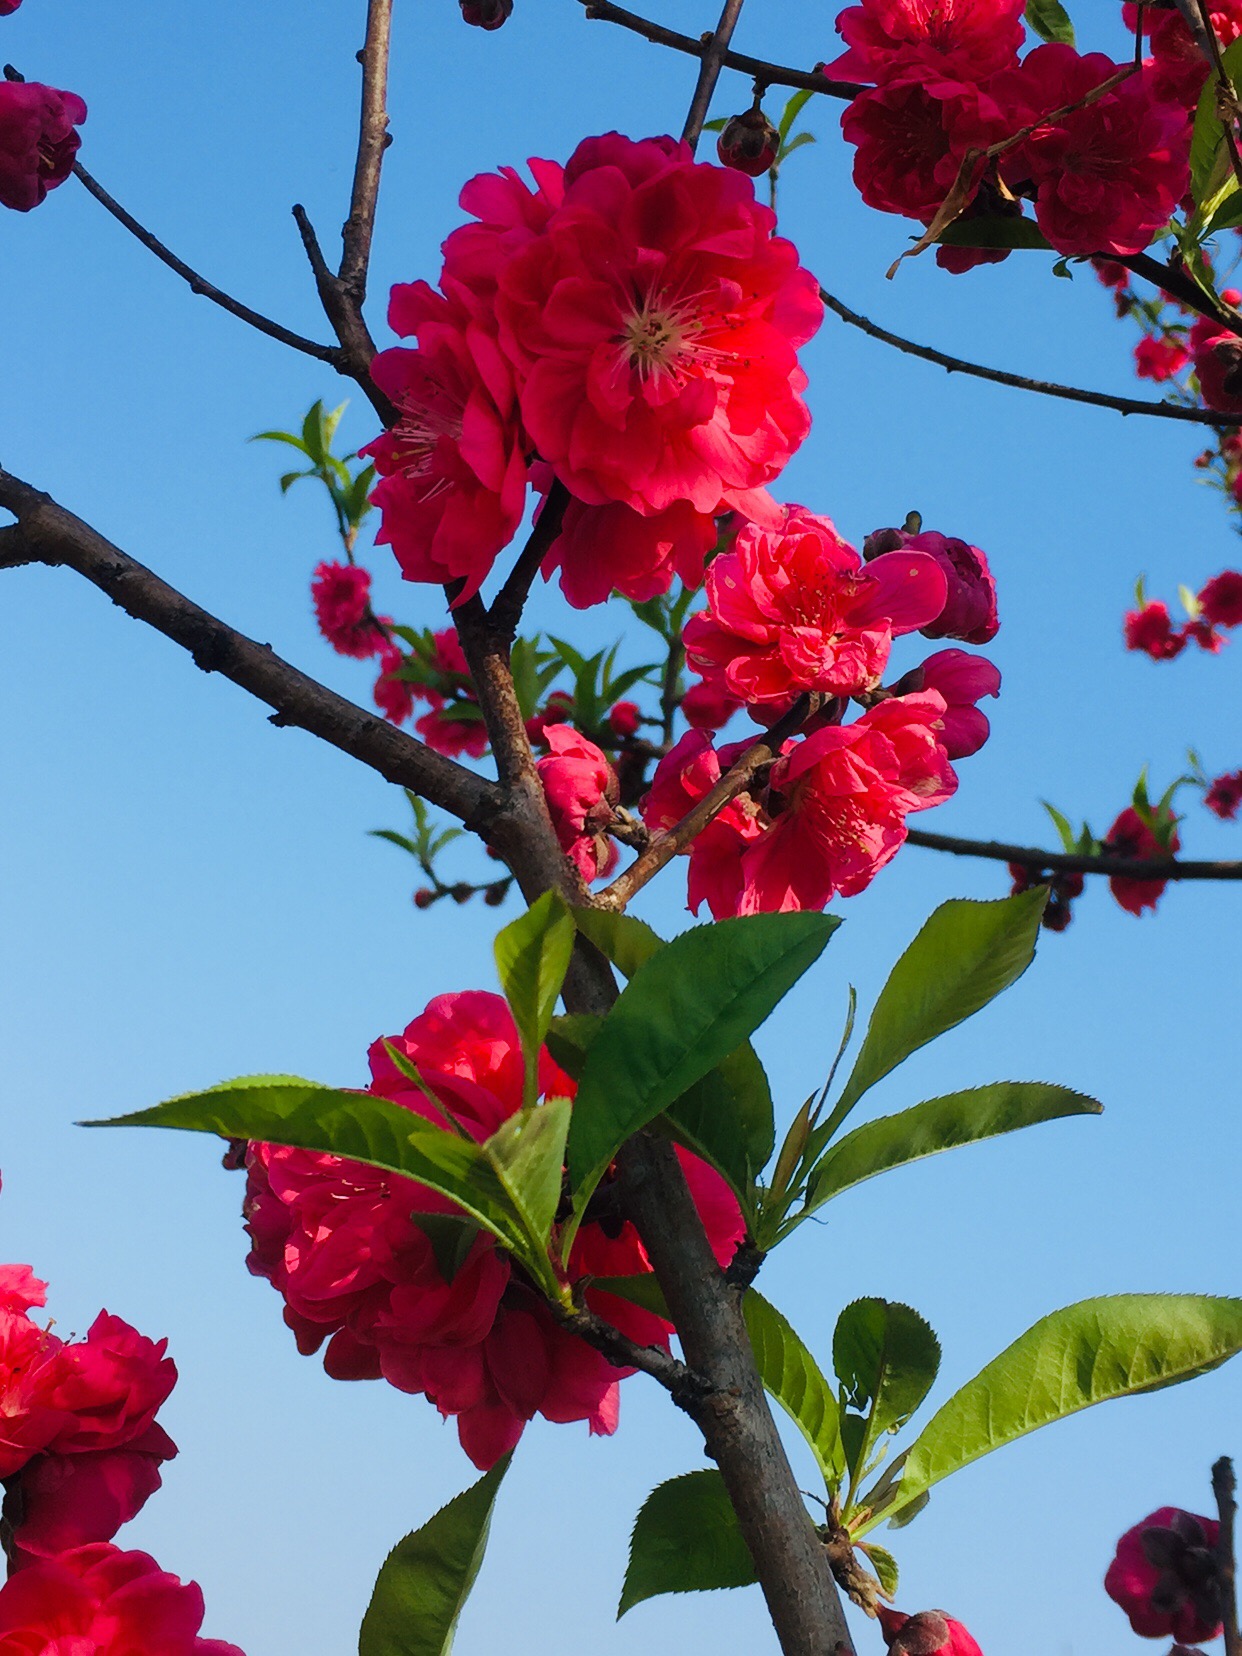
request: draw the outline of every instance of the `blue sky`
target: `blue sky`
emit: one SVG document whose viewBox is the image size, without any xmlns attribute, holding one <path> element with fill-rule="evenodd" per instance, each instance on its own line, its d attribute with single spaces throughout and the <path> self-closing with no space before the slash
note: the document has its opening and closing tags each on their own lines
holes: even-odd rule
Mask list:
<svg viewBox="0 0 1242 1656">
<path fill-rule="evenodd" d="M 267 723 L 260 708 L 66 574 L 34 569 L 5 574 L 0 614 L 1 1257 L 28 1260 L 51 1281 L 58 1329 L 83 1330 L 101 1305 L 170 1340 L 182 1377 L 166 1419 L 183 1452 L 126 1539 L 205 1586 L 209 1631 L 257 1656 L 336 1656 L 349 1649 L 385 1549 L 472 1478 L 454 1435 L 425 1403 L 378 1385 L 339 1385 L 295 1353 L 271 1289 L 245 1274 L 239 1182 L 199 1138 L 82 1132 L 74 1121 L 124 1111 L 232 1074 L 286 1070 L 355 1085 L 373 1036 L 400 1028 L 437 992 L 491 983 L 491 911 L 410 908 L 411 869 L 366 829 L 403 823 L 401 796 L 335 752 Z M 826 1226 L 806 1225 L 765 1271 L 764 1288 L 826 1360 L 835 1314 L 859 1293 L 909 1301 L 930 1319 L 945 1349 L 936 1402 L 1048 1309 L 1097 1293 L 1136 1289 L 1238 1292 L 1235 888 L 1194 885 L 1170 891 L 1157 918 L 1132 919 L 1094 889 L 1011 995 L 887 1080 L 865 1107 L 876 1113 L 998 1077 L 1050 1079 L 1096 1093 L 1107 1112 L 913 1167 L 842 1197 Z M 1145 762 L 1162 785 L 1193 740 L 1212 771 L 1242 766 L 1234 651 L 1159 666 L 1121 652 L 1119 621 L 1138 572 L 1167 597 L 1238 561 L 1238 543 L 1217 498 L 1194 483 L 1195 429 L 1048 402 L 915 363 L 830 319 L 806 353 L 815 432 L 784 478 L 784 495 L 830 515 L 852 541 L 918 507 L 928 525 L 984 545 L 1000 582 L 1003 628 L 991 651 L 1006 677 L 988 748 L 961 767 L 961 791 L 927 826 L 986 837 L 1047 839 L 1041 797 L 1104 830 Z M 345 394 L 330 372 L 257 336 L 190 293 L 71 184 L 33 215 L 4 217 L 0 309 L 7 321 L 0 457 L 218 614 L 365 702 L 367 669 L 331 656 L 316 635 L 306 590 L 311 565 L 333 552 L 330 519 L 310 490 L 279 498 L 276 453 L 245 438 Z M 1 27 L 6 60 L 89 101 L 82 159 L 136 214 L 220 285 L 315 337 L 325 333 L 288 208 L 302 200 L 329 245 L 347 208 L 362 0 L 205 0 L 101 7 L 86 0 L 31 0 Z M 947 1605 L 991 1652 L 1122 1653 L 1134 1640 L 1099 1585 L 1115 1536 L 1158 1504 L 1205 1505 L 1209 1462 L 1234 1449 L 1242 1369 L 1234 1365 L 1187 1387 L 1099 1410 L 1040 1434 L 959 1475 L 894 1543 L 906 1609 Z M 451 0 L 397 7 L 391 148 L 372 279 L 377 331 L 389 282 L 432 276 L 465 178 L 534 153 L 563 159 L 585 133 L 679 129 L 695 67 L 583 16 L 576 0 L 523 0 L 498 34 L 465 29 Z M 774 1649 L 757 1592 L 657 1601 L 613 1622 L 631 1519 L 655 1482 L 703 1463 L 693 1431 L 637 1376 L 615 1440 L 537 1423 L 517 1455 L 459 1650 L 644 1652 Z M 907 230 L 857 202 L 833 104 L 822 103 L 783 184 L 782 225 L 827 287 L 889 326 L 987 363 L 1129 391 L 1128 339 L 1094 278 L 1056 281 L 1038 253 L 953 280 L 924 259 L 883 280 Z M 910 848 L 843 914 L 849 923 L 759 1038 L 781 1110 L 791 1114 L 830 1061 L 851 982 L 867 1008 L 894 956 L 940 900 L 1003 893 L 1003 869 Z M 834 54 L 833 8 L 772 0 L 743 16 L 741 48 L 805 64 Z M 376 556 L 382 607 L 415 624 L 439 624 L 438 593 L 404 586 Z M 531 624 L 617 637 L 627 611 L 575 618 L 541 589 Z M 1195 808 L 1184 836 L 1193 854 L 1237 856 L 1239 831 Z M 683 922 L 676 868 L 644 896 L 640 911 L 665 930 Z M 715 21 L 710 0 L 662 0 L 664 20 L 696 33 Z M 744 107 L 748 83 L 726 76 L 715 111 Z M 345 430 L 359 444 L 374 430 L 357 397 Z M 1083 45 L 1122 49 L 1112 14 Z"/>
</svg>

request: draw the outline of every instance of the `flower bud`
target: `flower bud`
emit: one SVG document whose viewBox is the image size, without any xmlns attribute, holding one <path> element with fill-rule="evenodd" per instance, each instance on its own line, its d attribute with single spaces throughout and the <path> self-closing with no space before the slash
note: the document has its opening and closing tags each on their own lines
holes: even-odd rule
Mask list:
<svg viewBox="0 0 1242 1656">
<path fill-rule="evenodd" d="M 632 737 L 637 734 L 640 722 L 640 710 L 634 702 L 626 700 L 618 701 L 607 714 L 607 722 L 613 734 L 620 738 Z"/>
<path fill-rule="evenodd" d="M 463 20 L 468 24 L 492 31 L 502 26 L 512 13 L 514 0 L 459 0 Z"/>
<path fill-rule="evenodd" d="M 909 1616 L 882 1606 L 877 1611 L 890 1656 L 983 1656 L 980 1647 L 965 1627 L 939 1610 L 925 1611 Z"/>
<path fill-rule="evenodd" d="M 423 887 L 415 891 L 413 895 L 413 902 L 415 907 L 421 910 L 429 908 L 436 901 L 436 894 L 431 888 Z"/>
<path fill-rule="evenodd" d="M 718 159 L 725 166 L 755 178 L 770 170 L 775 162 L 780 144 L 780 135 L 760 107 L 755 107 L 730 119 L 719 136 L 717 146 Z"/>
<path fill-rule="evenodd" d="M 1222 1584 L 1215 1550 L 1219 1534 L 1218 1522 L 1170 1506 L 1158 1509 L 1122 1536 L 1104 1582 L 1106 1592 L 1125 1612 L 1134 1631 L 1142 1637 L 1174 1637 L 1179 1643 L 1193 1645 L 1216 1638 L 1222 1630 Z"/>
</svg>

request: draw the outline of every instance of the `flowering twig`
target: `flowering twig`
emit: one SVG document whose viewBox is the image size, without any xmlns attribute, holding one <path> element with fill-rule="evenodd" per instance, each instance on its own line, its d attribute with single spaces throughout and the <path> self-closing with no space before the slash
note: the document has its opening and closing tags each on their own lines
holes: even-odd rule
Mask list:
<svg viewBox="0 0 1242 1656">
<path fill-rule="evenodd" d="M 407 787 L 469 825 L 485 830 L 500 801 L 495 786 L 319 683 L 277 656 L 268 646 L 249 639 L 198 606 L 42 492 L 6 472 L 0 470 L 0 506 L 15 514 L 18 523 L 0 531 L 0 568 L 32 563 L 67 567 L 84 576 L 133 617 L 148 624 L 190 652 L 197 666 L 207 672 L 218 672 L 273 708 L 272 724 L 299 727 L 337 747 L 392 782 Z"/>
<path fill-rule="evenodd" d="M 919 344 L 884 328 L 858 313 L 821 287 L 820 295 L 826 306 L 844 322 L 903 352 L 939 365 L 951 373 L 958 372 L 988 381 L 1052 397 L 1110 409 L 1125 415 L 1150 415 L 1212 426 L 1219 429 L 1231 428 L 1231 421 L 1208 410 L 1182 407 L 1165 402 L 1131 398 L 1044 381 L 980 365 L 930 346 Z"/>
<path fill-rule="evenodd" d="M 352 190 L 350 212 L 343 230 L 343 253 L 338 279 L 360 309 L 365 300 L 370 256 L 384 151 L 390 142 L 386 101 L 391 29 L 392 0 L 369 0 L 365 42 L 359 57 L 362 67 L 362 91 L 359 139 Z"/>
<path fill-rule="evenodd" d="M 713 787 L 676 825 L 654 840 L 644 852 L 596 898 L 596 906 L 619 910 L 677 854 L 686 848 L 721 811 L 749 786 L 758 772 L 778 756 L 783 742 L 800 728 L 810 714 L 814 697 L 804 694 L 794 705 L 762 738 L 751 745 Z"/>
<path fill-rule="evenodd" d="M 1224 1634 L 1225 1656 L 1242 1656 L 1242 1635 L 1239 1631 L 1235 1548 L 1236 1482 L 1232 1460 L 1227 1456 L 1219 1458 L 1212 1468 L 1212 1485 L 1217 1504 L 1220 1525 L 1217 1550 L 1220 1585 L 1220 1603 Z"/>
<path fill-rule="evenodd" d="M 318 343 L 288 329 L 223 292 L 182 260 L 137 220 L 79 163 L 75 163 L 73 173 L 91 195 L 146 248 L 187 283 L 193 293 L 204 297 L 266 336 L 307 355 L 341 368 L 339 347 Z"/>
<path fill-rule="evenodd" d="M 803 71 L 726 50 L 721 66 L 746 73 L 764 86 L 782 85 L 849 100 L 865 89 L 860 84 L 829 79 L 818 70 Z M 578 0 L 585 8 L 587 18 L 612 23 L 639 35 L 652 43 L 701 58 L 706 48 L 704 40 L 685 35 L 648 20 L 606 0 Z"/>
<path fill-rule="evenodd" d="M 1034 869 L 1136 879 L 1242 881 L 1242 860 L 1196 861 L 1169 858 L 1137 858 L 1108 853 L 1088 854 L 1047 851 L 1037 848 L 992 841 L 981 841 L 911 829 L 907 833 L 908 843 L 953 854 L 1018 864 Z"/>
<path fill-rule="evenodd" d="M 549 1308 L 558 1322 L 602 1354 L 617 1367 L 637 1369 L 653 1378 L 676 1398 L 688 1398 L 702 1389 L 702 1384 L 683 1363 L 662 1347 L 641 1345 L 622 1333 L 605 1319 L 584 1306 L 568 1307 L 549 1300 Z"/>
<path fill-rule="evenodd" d="M 700 62 L 700 70 L 683 130 L 682 137 L 692 150 L 696 148 L 744 1 L 740 0 L 724 0 L 723 8 L 716 28 L 705 43 Z"/>
</svg>

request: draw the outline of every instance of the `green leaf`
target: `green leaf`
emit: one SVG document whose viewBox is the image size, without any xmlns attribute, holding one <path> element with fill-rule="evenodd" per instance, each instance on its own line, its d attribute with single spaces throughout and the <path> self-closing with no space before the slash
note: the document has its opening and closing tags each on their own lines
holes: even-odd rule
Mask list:
<svg viewBox="0 0 1242 1656">
<path fill-rule="evenodd" d="M 591 1284 L 591 1290 L 609 1294 L 649 1311 L 671 1322 L 670 1314 L 660 1285 L 653 1271 L 630 1276 L 594 1278 Z"/>
<path fill-rule="evenodd" d="M 1034 1082 L 1001 1082 L 931 1099 L 899 1113 L 868 1122 L 844 1137 L 825 1155 L 811 1175 L 801 1219 L 843 1191 L 888 1170 L 952 1148 L 976 1142 L 1039 1123 L 1071 1116 L 1101 1114 L 1102 1106 L 1092 1098 L 1059 1085 Z"/>
<path fill-rule="evenodd" d="M 545 1250 L 562 1193 L 565 1145 L 570 1123 L 572 1104 L 567 1098 L 556 1098 L 514 1114 L 485 1142 L 483 1149 L 531 1239 Z"/>
<path fill-rule="evenodd" d="M 1067 817 L 1058 809 L 1046 801 L 1042 801 L 1043 807 L 1051 819 L 1061 841 L 1062 847 L 1067 853 L 1073 853 L 1077 843 L 1073 828 Z"/>
<path fill-rule="evenodd" d="M 359 1634 L 359 1656 L 449 1656 L 460 1615 L 476 1579 L 485 1552 L 495 1498 L 512 1456 L 506 1454 L 488 1473 L 395 1546 L 381 1569 Z"/>
<path fill-rule="evenodd" d="M 662 1115 L 672 1135 L 709 1162 L 726 1178 L 738 1195 L 748 1220 L 754 1217 L 751 1186 L 774 1149 L 774 1113 L 768 1078 L 751 1044 L 743 1043 L 666 1108 Z"/>
<path fill-rule="evenodd" d="M 571 958 L 576 934 L 573 918 L 561 895 L 549 890 L 495 937 L 494 952 L 500 981 L 520 1035 L 526 1066 L 524 1102 L 530 1107 L 537 1097 L 539 1056 Z"/>
<path fill-rule="evenodd" d="M 469 1255 L 479 1231 L 477 1223 L 463 1215 L 419 1212 L 418 1227 L 427 1237 L 432 1247 L 438 1270 L 446 1283 L 452 1283 Z"/>
<path fill-rule="evenodd" d="M 414 841 L 393 830 L 385 829 L 367 831 L 369 837 L 377 837 L 402 849 L 415 857 L 419 856 L 419 848 Z"/>
<path fill-rule="evenodd" d="M 603 1021 L 601 1016 L 594 1014 L 563 1014 L 553 1018 L 545 1039 L 547 1047 L 555 1062 L 575 1080 L 579 1077 L 587 1052 Z"/>
<path fill-rule="evenodd" d="M 885 1597 L 891 1601 L 897 1593 L 899 1578 L 898 1566 L 890 1551 L 870 1542 L 861 1548 L 873 1570 Z"/>
<path fill-rule="evenodd" d="M 804 130 L 782 147 L 780 160 L 785 160 L 790 155 L 803 146 L 817 142 L 815 135 Z"/>
<path fill-rule="evenodd" d="M 1038 1322 L 952 1396 L 929 1422 L 910 1450 L 894 1505 L 898 1512 L 941 1480 L 989 1452 L 1037 1428 L 1105 1400 L 1160 1389 L 1211 1370 L 1242 1349 L 1242 1299 L 1196 1295 L 1134 1294 L 1091 1299 L 1055 1312 Z"/>
<path fill-rule="evenodd" d="M 272 430 L 258 433 L 251 436 L 248 441 L 270 441 L 283 443 L 294 448 L 300 452 L 309 456 L 309 452 L 301 439 L 293 433 Z M 314 475 L 310 473 L 302 473 L 298 475 Z"/>
<path fill-rule="evenodd" d="M 1236 179 L 1234 186 L 1225 192 L 1220 203 L 1212 213 L 1205 227 L 1205 235 L 1211 235 L 1223 229 L 1235 228 L 1242 224 L 1242 190 L 1236 187 Z"/>
<path fill-rule="evenodd" d="M 1218 106 L 1218 89 L 1216 79 L 1214 75 L 1208 77 L 1200 97 L 1193 126 L 1190 157 L 1191 167 L 1191 192 L 1201 217 L 1207 218 L 1236 188 Z M 1242 41 L 1235 41 L 1223 52 L 1223 66 L 1232 84 L 1236 85 L 1242 66 Z"/>
<path fill-rule="evenodd" d="M 918 1049 L 979 1011 L 1026 970 L 1033 958 L 1041 917 L 1048 897 L 1045 888 L 1037 887 L 1018 895 L 994 901 L 951 900 L 936 910 L 896 964 L 875 1005 L 861 1050 L 831 1119 L 834 1129 L 863 1094 Z"/>
<path fill-rule="evenodd" d="M 638 969 L 664 946 L 664 941 L 649 925 L 633 916 L 594 908 L 574 908 L 572 914 L 576 927 L 625 977 L 631 978 Z"/>
<path fill-rule="evenodd" d="M 788 136 L 798 115 L 813 95 L 810 89 L 804 88 L 794 92 L 785 105 L 779 121 L 777 124 L 779 136 L 783 143 Z"/>
<path fill-rule="evenodd" d="M 301 435 L 302 443 L 308 455 L 319 465 L 323 465 L 328 454 L 324 439 L 324 429 L 325 413 L 322 401 L 318 399 L 308 412 L 303 422 Z"/>
<path fill-rule="evenodd" d="M 863 1298 L 845 1307 L 838 1320 L 833 1339 L 833 1361 L 846 1404 L 856 1412 L 852 1432 L 847 1436 L 842 1422 L 851 1474 L 855 1482 L 867 1464 L 870 1451 L 883 1433 L 894 1431 L 908 1420 L 929 1392 L 940 1366 L 940 1345 L 932 1329 L 919 1314 L 907 1306 L 877 1298 Z"/>
<path fill-rule="evenodd" d="M 724 1059 L 758 1027 L 822 951 L 839 921 L 815 913 L 754 915 L 694 928 L 675 938 L 639 968 L 610 1011 L 586 1058 L 576 1098 L 567 1151 L 574 1192 L 590 1192 L 624 1140 L 643 1128 Z"/>
<path fill-rule="evenodd" d="M 810 1447 L 830 1493 L 835 1491 L 845 1470 L 837 1400 L 832 1389 L 809 1350 L 782 1314 L 752 1288 L 742 1302 L 747 1329 L 764 1386 L 795 1422 Z"/>
<path fill-rule="evenodd" d="M 758 1579 L 720 1473 L 713 1468 L 695 1471 L 665 1482 L 652 1491 L 638 1514 L 631 1540 L 630 1553 L 617 1618 L 638 1603 L 664 1593 L 741 1587 L 753 1584 Z"/>
<path fill-rule="evenodd" d="M 1027 0 L 1024 19 L 1033 32 L 1046 42 L 1062 43 L 1071 46 L 1075 46 L 1075 34 L 1073 25 L 1060 0 Z"/>
<path fill-rule="evenodd" d="M 995 217 L 960 217 L 945 228 L 937 240 L 943 245 L 971 247 L 1050 250 L 1051 245 L 1033 221 L 1015 214 Z"/>
<path fill-rule="evenodd" d="M 551 1279 L 548 1261 L 532 1243 L 525 1213 L 515 1207 L 509 1184 L 523 1178 L 528 1157 L 519 1153 L 520 1130 L 509 1140 L 497 1135 L 484 1147 L 437 1127 L 396 1104 L 373 1095 L 330 1088 L 300 1078 L 275 1076 L 238 1079 L 205 1091 L 179 1096 L 159 1106 L 86 1126 L 152 1126 L 212 1133 L 228 1138 L 266 1141 L 346 1157 L 414 1178 L 451 1199 L 545 1279 Z"/>
</svg>

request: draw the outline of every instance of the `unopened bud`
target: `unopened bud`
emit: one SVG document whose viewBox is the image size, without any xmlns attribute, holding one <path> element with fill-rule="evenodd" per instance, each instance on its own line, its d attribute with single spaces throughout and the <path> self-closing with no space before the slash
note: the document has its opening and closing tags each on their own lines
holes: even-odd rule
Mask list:
<svg viewBox="0 0 1242 1656">
<path fill-rule="evenodd" d="M 506 884 L 502 882 L 485 888 L 484 897 L 485 904 L 490 907 L 498 907 L 503 903 L 506 893 Z"/>
<path fill-rule="evenodd" d="M 429 908 L 436 901 L 436 893 L 430 888 L 424 887 L 415 891 L 413 895 L 413 902 L 415 907 L 421 910 Z"/>
<path fill-rule="evenodd" d="M 513 0 L 458 0 L 464 21 L 468 24 L 491 31 L 500 28 L 513 12 Z"/>
<path fill-rule="evenodd" d="M 721 164 L 755 178 L 770 170 L 775 162 L 780 145 L 780 135 L 760 107 L 755 108 L 730 118 L 718 138 L 717 151 Z"/>
</svg>

